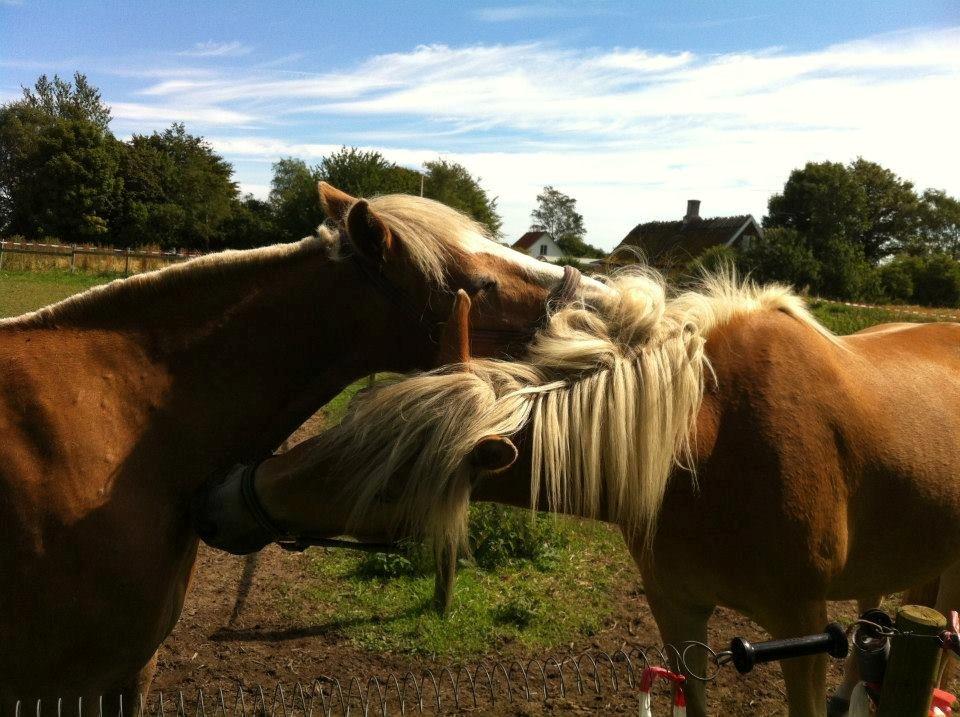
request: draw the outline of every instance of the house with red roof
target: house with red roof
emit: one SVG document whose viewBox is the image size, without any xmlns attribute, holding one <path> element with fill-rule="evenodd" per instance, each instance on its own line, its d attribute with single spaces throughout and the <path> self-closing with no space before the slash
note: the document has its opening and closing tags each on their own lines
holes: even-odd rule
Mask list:
<svg viewBox="0 0 960 717">
<path fill-rule="evenodd" d="M 556 261 L 564 257 L 564 253 L 559 247 L 551 234 L 539 227 L 533 227 L 519 238 L 511 247 L 516 250 L 538 259 L 549 261 Z"/>
</svg>

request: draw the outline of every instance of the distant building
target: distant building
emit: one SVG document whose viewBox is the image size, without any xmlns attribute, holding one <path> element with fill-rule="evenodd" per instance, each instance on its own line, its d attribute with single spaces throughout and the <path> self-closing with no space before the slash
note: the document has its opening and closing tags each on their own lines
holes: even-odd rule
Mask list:
<svg viewBox="0 0 960 717">
<path fill-rule="evenodd" d="M 532 228 L 514 243 L 511 248 L 538 259 L 549 261 L 555 261 L 564 257 L 564 253 L 560 248 L 551 234 L 544 230 L 537 228 Z"/>
<path fill-rule="evenodd" d="M 688 200 L 686 215 L 679 221 L 656 221 L 639 224 L 629 232 L 611 254 L 606 263 L 612 267 L 635 263 L 640 260 L 638 255 L 660 270 L 665 271 L 683 266 L 711 247 L 721 245 L 733 248 L 747 248 L 750 244 L 763 236 L 762 228 L 752 215 L 742 215 L 727 217 L 701 218 L 699 214 L 700 200 Z"/>
</svg>

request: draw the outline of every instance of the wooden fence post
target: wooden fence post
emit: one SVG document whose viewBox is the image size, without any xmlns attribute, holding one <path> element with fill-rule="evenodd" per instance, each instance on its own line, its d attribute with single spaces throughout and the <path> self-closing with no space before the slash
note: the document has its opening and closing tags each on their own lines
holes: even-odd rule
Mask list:
<svg viewBox="0 0 960 717">
<path fill-rule="evenodd" d="M 131 249 L 128 247 L 125 251 L 125 267 L 124 271 L 125 275 L 129 275 L 130 271 L 130 259 Z"/>
<path fill-rule="evenodd" d="M 883 680 L 878 713 L 878 717 L 926 717 L 929 712 L 933 690 L 938 674 L 942 649 L 936 636 L 947 627 L 947 620 L 941 613 L 929 607 L 906 605 L 898 610 L 895 622 L 896 629 L 904 634 L 895 635 L 891 638 L 891 649 Z"/>
<path fill-rule="evenodd" d="M 70 272 L 75 273 L 76 244 L 71 244 L 70 263 Z"/>
<path fill-rule="evenodd" d="M 0 269 L 1 271 L 3 266 L 4 254 L 5 242 L 1 240 L 0 241 Z"/>
</svg>

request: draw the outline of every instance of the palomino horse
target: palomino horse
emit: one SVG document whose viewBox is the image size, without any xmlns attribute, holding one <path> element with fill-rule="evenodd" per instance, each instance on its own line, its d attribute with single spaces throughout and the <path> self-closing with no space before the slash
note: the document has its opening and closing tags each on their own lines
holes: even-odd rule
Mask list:
<svg viewBox="0 0 960 717">
<path fill-rule="evenodd" d="M 668 299 L 658 278 L 640 275 L 613 280 L 614 294 L 591 306 L 571 306 L 556 313 L 531 346 L 529 364 L 474 360 L 452 369 L 404 379 L 359 397 L 343 423 L 281 457 L 264 462 L 248 480 L 263 512 L 292 532 L 332 535 L 350 532 L 369 541 L 402 533 L 430 537 L 436 546 L 463 541 L 467 497 L 603 519 L 619 525 L 644 578 L 645 592 L 665 644 L 705 641 L 707 621 L 716 605 L 729 606 L 752 618 L 777 638 L 819 632 L 827 621 L 826 602 L 896 592 L 944 573 L 939 606 L 960 605 L 960 488 L 955 475 L 960 454 L 960 325 L 896 325 L 838 339 L 814 321 L 798 299 L 783 288 L 742 286 L 731 280 L 708 280 L 703 291 Z M 783 662 L 790 715 L 823 715 L 825 708 L 825 657 L 806 657 Z M 217 545 L 246 540 L 259 529 L 236 498 L 239 482 L 233 479 L 210 494 L 207 510 L 218 527 Z M 691 715 L 706 712 L 703 684 L 690 683 Z M 691 651 L 689 665 L 703 675 L 705 654 Z"/>
<path fill-rule="evenodd" d="M 327 212 L 337 223 L 297 243 L 241 252 L 226 252 L 101 287 L 34 313 L 0 322 L 0 607 L 0 710 L 13 699 L 131 694 L 149 687 L 157 648 L 179 617 L 198 545 L 190 518 L 191 497 L 208 476 L 224 474 L 236 461 L 263 458 L 308 416 L 354 379 L 379 370 L 405 371 L 438 365 L 438 339 L 458 289 L 475 296 L 473 320 L 484 332 L 472 346 L 487 355 L 519 348 L 544 316 L 546 302 L 564 279 L 562 270 L 511 251 L 488 239 L 474 221 L 433 201 L 403 195 L 360 201 L 322 183 L 319 188 Z M 600 286 L 584 279 L 585 291 Z"/>
</svg>

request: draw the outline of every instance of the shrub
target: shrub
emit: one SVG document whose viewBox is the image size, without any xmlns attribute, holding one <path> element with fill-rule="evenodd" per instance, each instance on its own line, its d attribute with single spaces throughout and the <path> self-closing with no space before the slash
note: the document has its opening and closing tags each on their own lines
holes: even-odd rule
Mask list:
<svg viewBox="0 0 960 717">
<path fill-rule="evenodd" d="M 947 255 L 943 254 L 933 254 L 922 259 L 920 275 L 915 282 L 914 299 L 917 303 L 930 306 L 944 306 L 955 307 L 960 305 L 960 264 Z"/>
<path fill-rule="evenodd" d="M 875 267 L 865 259 L 862 246 L 838 237 L 824 240 L 818 246 L 821 261 L 820 277 L 815 287 L 820 294 L 830 297 L 856 299 L 874 299 L 881 294 L 880 278 Z"/>
<path fill-rule="evenodd" d="M 878 270 L 884 296 L 890 300 L 903 301 L 930 306 L 957 307 L 960 303 L 960 263 L 947 255 L 938 253 L 925 256 L 899 255 Z"/>
<path fill-rule="evenodd" d="M 549 569 L 559 550 L 567 544 L 566 533 L 554 518 L 537 514 L 525 510 L 478 502 L 470 507 L 469 541 L 472 557 L 477 567 L 490 571 L 522 561 L 530 562 L 540 569 Z M 405 576 L 423 576 L 433 572 L 432 555 L 422 544 L 411 541 L 401 544 L 399 553 L 368 553 L 361 558 L 357 570 L 358 576 L 370 579 L 387 579 Z"/>
<path fill-rule="evenodd" d="M 733 249 L 722 244 L 710 247 L 699 256 L 689 261 L 685 267 L 684 272 L 690 276 L 697 277 L 707 274 L 712 274 L 724 272 L 732 268 L 736 269 L 738 262 L 738 253 Z"/>
<path fill-rule="evenodd" d="M 742 251 L 739 262 L 742 268 L 751 273 L 758 282 L 781 282 L 791 284 L 798 289 L 818 286 L 820 281 L 821 266 L 806 241 L 796 230 L 787 228 L 772 228 L 765 231 L 764 237 L 756 239 L 749 248 Z"/>
<path fill-rule="evenodd" d="M 895 302 L 909 302 L 913 300 L 915 288 L 915 280 L 919 275 L 919 269 L 922 262 L 917 257 L 905 256 L 900 256 L 878 269 L 881 288 L 885 299 Z"/>
<path fill-rule="evenodd" d="M 482 503 L 471 506 L 469 539 L 472 555 L 478 567 L 490 570 L 521 560 L 532 561 L 540 567 L 547 567 L 559 549 L 566 544 L 566 537 L 554 518 L 530 513 L 530 511 Z"/>
<path fill-rule="evenodd" d="M 410 541 L 400 543 L 399 552 L 391 553 L 366 553 L 360 559 L 357 568 L 357 575 L 364 578 L 373 579 L 389 579 L 406 576 L 417 577 L 429 574 L 433 571 L 432 558 L 422 544 Z"/>
</svg>

